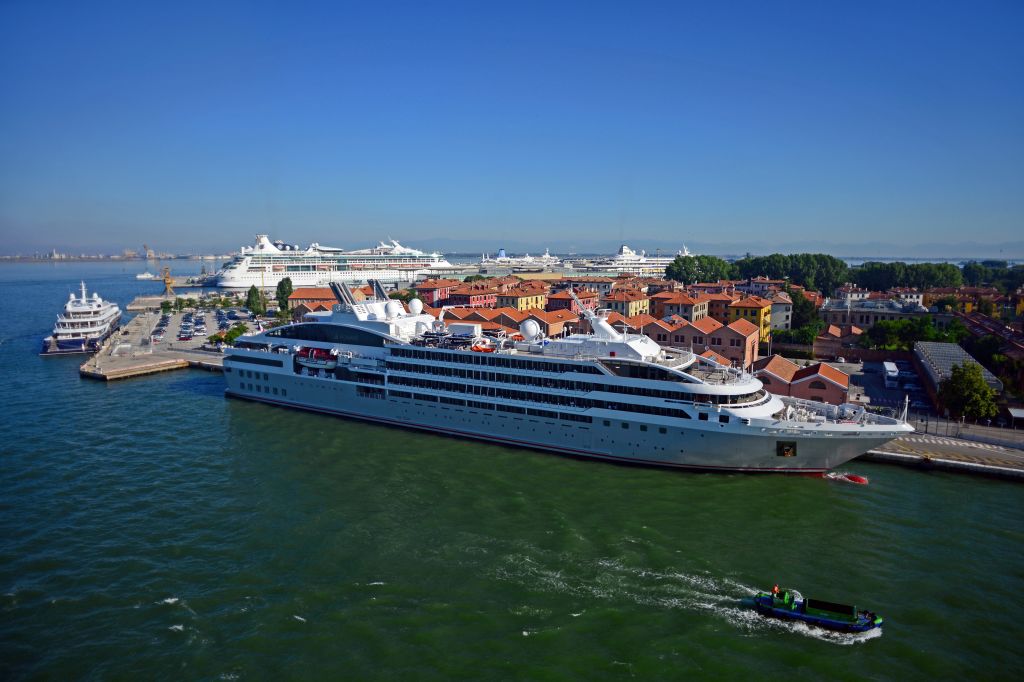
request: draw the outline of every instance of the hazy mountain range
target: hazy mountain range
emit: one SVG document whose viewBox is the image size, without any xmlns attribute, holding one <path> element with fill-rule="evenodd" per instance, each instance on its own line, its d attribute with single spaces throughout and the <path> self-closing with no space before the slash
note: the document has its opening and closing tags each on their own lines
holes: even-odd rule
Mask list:
<svg viewBox="0 0 1024 682">
<path fill-rule="evenodd" d="M 613 239 L 578 239 L 554 238 L 549 240 L 505 239 L 499 236 L 466 238 L 420 237 L 396 234 L 402 245 L 448 253 L 493 255 L 502 247 L 510 254 L 540 255 L 548 248 L 552 254 L 613 254 L 624 243 L 636 251 L 645 250 L 649 254 L 672 255 L 685 245 L 692 253 L 736 257 L 746 254 L 763 255 L 774 253 L 826 253 L 851 259 L 925 259 L 929 258 L 963 260 L 987 258 L 1013 260 L 1024 259 L 1024 240 L 988 244 L 976 241 L 941 243 L 900 244 L 881 242 L 830 242 L 823 240 L 762 240 L 750 242 L 714 242 L 704 240 L 626 237 L 621 242 Z M 139 250 L 139 244 L 59 244 L 33 249 L 9 245 L 4 255 L 26 255 L 34 252 L 45 253 L 53 249 L 66 253 L 120 253 L 125 247 Z M 251 243 L 251 239 L 239 239 L 234 242 L 224 242 L 222 237 L 215 243 L 193 244 L 164 244 L 155 239 L 149 241 L 158 251 L 180 253 L 228 253 Z M 326 235 L 313 240 L 325 245 L 347 248 L 365 248 L 378 243 L 374 234 L 360 240 L 352 238 L 336 238 Z M 308 242 L 299 242 L 304 248 Z"/>
</svg>

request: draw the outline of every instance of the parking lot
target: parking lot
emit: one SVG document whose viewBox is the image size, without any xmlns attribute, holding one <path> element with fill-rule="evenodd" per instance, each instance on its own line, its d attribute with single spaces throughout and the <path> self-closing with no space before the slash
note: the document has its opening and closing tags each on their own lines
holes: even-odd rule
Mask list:
<svg viewBox="0 0 1024 682">
<path fill-rule="evenodd" d="M 904 404 L 904 396 L 910 395 L 910 413 L 915 414 L 932 414 L 933 409 L 928 396 L 923 387 L 923 381 L 909 361 L 897 361 L 897 366 L 901 373 L 900 388 L 886 388 L 884 370 L 881 362 L 847 363 L 828 362 L 829 365 L 844 372 L 850 376 L 849 400 L 864 403 L 872 406 L 890 408 L 901 411 Z"/>
<path fill-rule="evenodd" d="M 227 331 L 236 324 L 244 324 L 248 332 L 258 328 L 251 324 L 246 314 L 235 311 L 214 310 L 215 311 L 154 314 L 150 331 L 150 338 L 154 348 L 177 349 L 197 349 L 208 343 L 208 337 L 220 331 Z"/>
</svg>

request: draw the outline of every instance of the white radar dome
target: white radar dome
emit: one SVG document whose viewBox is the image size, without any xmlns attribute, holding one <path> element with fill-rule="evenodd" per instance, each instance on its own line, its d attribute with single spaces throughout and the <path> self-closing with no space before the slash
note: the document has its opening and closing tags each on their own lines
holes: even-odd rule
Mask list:
<svg viewBox="0 0 1024 682">
<path fill-rule="evenodd" d="M 403 310 L 402 304 L 395 300 L 389 300 L 385 305 L 385 315 L 387 319 L 393 319 L 399 316 Z"/>
<path fill-rule="evenodd" d="M 530 341 L 536 339 L 540 334 L 540 326 L 534 319 L 527 319 L 522 322 L 519 327 L 520 332 L 526 341 Z"/>
<path fill-rule="evenodd" d="M 422 313 L 423 309 L 423 304 L 421 300 L 417 298 L 412 298 L 409 303 L 409 312 L 413 315 L 418 315 Z"/>
</svg>

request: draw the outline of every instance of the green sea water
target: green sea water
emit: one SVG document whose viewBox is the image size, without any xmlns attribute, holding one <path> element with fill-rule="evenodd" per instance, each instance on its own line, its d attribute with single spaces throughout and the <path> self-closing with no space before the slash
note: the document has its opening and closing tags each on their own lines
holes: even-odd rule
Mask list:
<svg viewBox="0 0 1024 682">
<path fill-rule="evenodd" d="M 1016 679 L 1024 665 L 1020 609 L 1024 588 L 1024 486 L 1006 482 L 854 462 L 843 469 L 870 477 L 868 487 L 800 477 L 697 474 L 601 464 L 224 399 L 221 375 L 190 370 L 106 385 L 78 379 L 78 358 L 37 358 L 38 344 L 78 279 L 123 304 L 158 285 L 133 280 L 134 269 L 118 264 L 0 265 L 0 300 L 5 301 L 0 351 L 5 386 L 0 449 L 0 676 L 6 679 L 741 679 Z M 832 601 L 854 601 L 886 617 L 884 633 L 841 635 L 763 619 L 743 601 L 774 582 Z"/>
</svg>

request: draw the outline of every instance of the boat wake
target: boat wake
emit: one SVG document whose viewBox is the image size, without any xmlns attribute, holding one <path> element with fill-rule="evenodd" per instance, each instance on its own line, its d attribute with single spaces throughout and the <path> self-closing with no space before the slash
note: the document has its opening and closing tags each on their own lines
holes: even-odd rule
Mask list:
<svg viewBox="0 0 1024 682">
<path fill-rule="evenodd" d="M 765 633 L 790 633 L 839 645 L 851 645 L 865 642 L 881 636 L 882 631 L 878 629 L 862 633 L 840 633 L 810 626 L 803 623 L 766 618 L 754 610 L 752 597 L 760 588 L 749 586 L 728 577 L 718 577 L 708 574 L 650 570 L 629 566 L 616 559 L 601 559 L 581 565 L 575 556 L 526 555 L 517 553 L 506 556 L 498 577 L 534 589 L 611 602 L 624 600 L 639 605 L 692 612 L 702 612 L 723 620 L 739 630 L 753 635 Z"/>
</svg>

